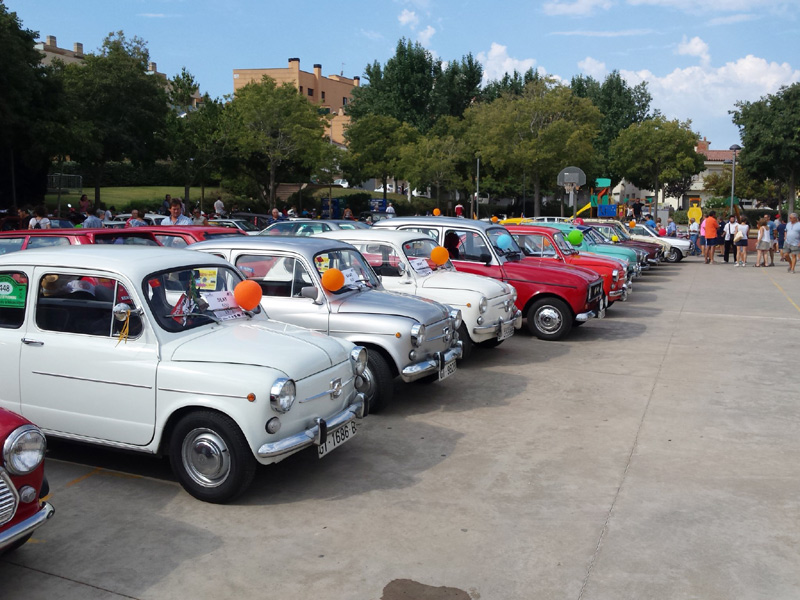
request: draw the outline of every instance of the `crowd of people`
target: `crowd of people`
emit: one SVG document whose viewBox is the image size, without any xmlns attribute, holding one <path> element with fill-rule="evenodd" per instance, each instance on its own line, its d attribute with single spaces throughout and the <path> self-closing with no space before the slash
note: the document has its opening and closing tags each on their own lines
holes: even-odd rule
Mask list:
<svg viewBox="0 0 800 600">
<path fill-rule="evenodd" d="M 744 267 L 748 265 L 748 249 L 751 230 L 748 220 L 744 215 L 739 218 L 731 214 L 726 222 L 717 219 L 716 211 L 712 210 L 698 222 L 695 218 L 690 218 L 689 231 L 692 247 L 691 255 L 701 255 L 707 264 L 715 264 L 717 257 L 721 255 L 723 263 L 730 263 L 732 256 L 735 267 Z M 800 249 L 800 224 L 797 213 L 791 213 L 788 217 L 788 221 L 784 222 L 780 214 L 771 215 L 766 213 L 756 224 L 756 255 L 753 267 L 774 267 L 776 253 L 781 262 L 787 262 L 787 272 L 794 273 Z"/>
</svg>

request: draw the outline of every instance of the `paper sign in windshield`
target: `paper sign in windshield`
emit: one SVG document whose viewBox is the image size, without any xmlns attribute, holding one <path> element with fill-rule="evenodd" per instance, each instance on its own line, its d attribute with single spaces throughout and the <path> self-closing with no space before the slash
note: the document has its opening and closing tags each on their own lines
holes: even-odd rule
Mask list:
<svg viewBox="0 0 800 600">
<path fill-rule="evenodd" d="M 410 263 L 413 269 L 422 276 L 426 276 L 431 274 L 432 270 L 429 265 L 427 261 L 423 258 L 416 257 L 414 258 L 410 258 Z"/>
<path fill-rule="evenodd" d="M 207 269 L 198 269 L 197 272 L 196 287 L 200 290 L 215 290 L 217 287 L 217 268 L 209 268 Z"/>
<path fill-rule="evenodd" d="M 238 308 L 233 292 L 229 291 L 222 291 L 218 292 L 206 292 L 202 293 L 202 297 L 208 304 L 210 309 L 215 311 Z"/>
<path fill-rule="evenodd" d="M 353 285 L 358 283 L 359 278 L 354 268 L 347 268 L 342 271 L 345 281 L 344 285 Z"/>
<path fill-rule="evenodd" d="M 18 283 L 11 277 L 7 275 L 0 275 L 0 307 L 9 308 L 24 308 L 26 294 L 27 284 Z"/>
</svg>

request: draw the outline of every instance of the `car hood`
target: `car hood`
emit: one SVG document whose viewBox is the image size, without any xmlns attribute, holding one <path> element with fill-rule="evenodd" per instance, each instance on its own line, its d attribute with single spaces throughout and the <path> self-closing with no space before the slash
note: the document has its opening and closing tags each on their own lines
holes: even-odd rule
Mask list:
<svg viewBox="0 0 800 600">
<path fill-rule="evenodd" d="M 301 379 L 326 369 L 347 359 L 348 355 L 344 345 L 337 339 L 292 325 L 275 321 L 262 321 L 258 323 L 232 323 L 214 327 L 204 334 L 194 336 L 178 345 L 173 352 L 171 359 L 178 362 L 208 362 L 263 366 L 279 370 L 295 379 Z"/>
<path fill-rule="evenodd" d="M 469 290 L 483 295 L 488 298 L 492 298 L 506 293 L 506 286 L 499 281 L 494 279 L 478 275 L 460 272 L 448 271 L 436 271 L 425 277 L 421 277 L 418 281 L 420 288 L 431 289 L 450 289 Z"/>
<path fill-rule="evenodd" d="M 601 278 L 596 274 L 585 269 L 563 264 L 542 264 L 541 259 L 527 257 L 517 261 L 509 261 L 503 264 L 503 268 L 510 279 L 527 280 L 549 284 L 574 285 L 576 277 L 587 284 Z"/>
<path fill-rule="evenodd" d="M 353 293 L 343 296 L 331 298 L 331 307 L 333 312 L 348 314 L 371 314 L 392 315 L 415 319 L 424 324 L 440 321 L 449 315 L 449 309 L 444 305 L 434 301 L 401 293 L 382 290 L 367 290 Z"/>
<path fill-rule="evenodd" d="M 619 269 L 621 266 L 619 260 L 612 258 L 598 256 L 593 254 L 580 252 L 577 256 L 572 258 L 574 259 L 578 265 L 589 268 L 602 267 L 613 269 Z"/>
</svg>

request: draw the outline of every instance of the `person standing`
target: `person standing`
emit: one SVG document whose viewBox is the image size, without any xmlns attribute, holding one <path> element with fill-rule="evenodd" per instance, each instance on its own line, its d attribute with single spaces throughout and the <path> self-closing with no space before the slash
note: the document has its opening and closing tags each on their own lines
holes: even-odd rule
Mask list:
<svg viewBox="0 0 800 600">
<path fill-rule="evenodd" d="M 774 244 L 777 245 L 779 255 L 781 261 L 785 261 L 785 257 L 783 255 L 783 248 L 784 244 L 786 227 L 786 223 L 782 221 L 780 214 L 775 214 L 775 239 Z"/>
<path fill-rule="evenodd" d="M 169 215 L 171 211 L 171 205 L 172 199 L 170 194 L 166 194 L 161 206 L 161 214 L 165 215 Z"/>
<path fill-rule="evenodd" d="M 758 221 L 758 235 L 756 245 L 757 255 L 755 267 L 764 267 L 768 266 L 766 260 L 769 250 L 772 246 L 771 242 L 770 231 L 768 225 L 769 220 L 767 216 Z"/>
<path fill-rule="evenodd" d="M 125 228 L 140 227 L 145 226 L 148 224 L 139 218 L 139 213 L 138 209 L 132 209 L 130 218 L 126 220 Z"/>
<path fill-rule="evenodd" d="M 695 219 L 691 217 L 689 227 L 689 233 L 690 237 L 691 247 L 690 255 L 694 256 L 700 254 L 700 248 L 698 244 L 699 230 L 699 223 Z"/>
<path fill-rule="evenodd" d="M 463 215 L 464 209 L 463 205 L 459 202 L 455 207 L 455 216 L 458 218 L 463 218 Z"/>
<path fill-rule="evenodd" d="M 192 219 L 193 225 L 198 226 L 208 226 L 208 222 L 206 217 L 202 215 L 199 207 L 195 207 L 193 210 L 193 215 Z"/>
<path fill-rule="evenodd" d="M 96 215 L 91 215 L 86 218 L 83 223 L 83 228 L 103 228 L 103 221 L 102 219 L 106 211 L 102 209 L 97 209 Z"/>
<path fill-rule="evenodd" d="M 647 214 L 647 219 L 645 224 L 651 229 L 654 229 L 654 231 L 656 227 L 656 223 L 653 219 L 652 215 Z"/>
<path fill-rule="evenodd" d="M 224 203 L 219 195 L 214 203 L 214 211 L 218 216 L 223 217 L 226 215 L 225 210 Z"/>
<path fill-rule="evenodd" d="M 777 223 L 770 218 L 772 217 L 768 214 L 763 215 L 767 220 L 767 227 L 769 228 L 770 238 L 770 244 L 771 244 L 769 249 L 770 263 L 768 266 L 774 266 L 774 257 L 776 244 L 777 240 L 776 235 L 776 231 Z"/>
<path fill-rule="evenodd" d="M 34 209 L 34 216 L 29 220 L 28 229 L 50 229 L 51 225 L 49 220 L 46 215 L 45 207 L 40 205 Z"/>
<path fill-rule="evenodd" d="M 282 221 L 285 220 L 283 216 L 277 208 L 273 208 L 271 212 L 271 216 L 268 224 L 270 225 L 276 222 Z"/>
<path fill-rule="evenodd" d="M 734 243 L 734 239 L 738 227 L 735 215 L 730 215 L 729 220 L 724 227 L 724 250 L 723 261 L 728 264 L 729 260 L 729 255 L 733 254 L 735 260 L 736 252 Z"/>
<path fill-rule="evenodd" d="M 733 238 L 740 237 L 739 241 L 735 241 L 736 253 L 736 266 L 746 266 L 747 262 L 747 253 L 749 241 L 749 231 L 750 227 L 746 217 L 742 215 Z"/>
<path fill-rule="evenodd" d="M 637 198 L 632 206 L 633 210 L 633 214 L 636 221 L 640 221 L 642 214 L 642 205 L 641 200 Z"/>
<path fill-rule="evenodd" d="M 90 202 L 87 195 L 83 194 L 79 201 L 79 207 L 80 213 L 84 215 L 89 216 L 89 212 Z"/>
<path fill-rule="evenodd" d="M 714 257 L 717 244 L 717 238 L 719 226 L 716 216 L 716 212 L 712 210 L 701 225 L 701 229 L 705 227 L 706 257 L 706 264 L 714 264 Z"/>
<path fill-rule="evenodd" d="M 786 234 L 784 244 L 784 256 L 789 263 L 788 272 L 794 273 L 798 257 L 800 254 L 800 222 L 797 213 L 790 213 L 785 230 Z"/>
<path fill-rule="evenodd" d="M 177 225 L 181 226 L 186 225 L 193 225 L 192 219 L 182 214 L 183 207 L 182 202 L 179 198 L 171 199 L 170 206 L 170 215 L 165 217 L 159 224 L 163 226 L 170 226 Z"/>
<path fill-rule="evenodd" d="M 387 208 L 386 207 L 387 218 L 391 218 L 395 217 L 395 210 L 391 202 L 389 202 Z"/>
<path fill-rule="evenodd" d="M 668 237 L 677 237 L 677 226 L 674 221 L 671 217 L 669 217 L 667 226 L 666 231 Z"/>
<path fill-rule="evenodd" d="M 699 229 L 699 243 L 701 247 L 701 253 L 704 259 L 707 257 L 707 249 L 705 235 L 705 224 L 706 218 L 704 217 L 700 220 Z"/>
</svg>

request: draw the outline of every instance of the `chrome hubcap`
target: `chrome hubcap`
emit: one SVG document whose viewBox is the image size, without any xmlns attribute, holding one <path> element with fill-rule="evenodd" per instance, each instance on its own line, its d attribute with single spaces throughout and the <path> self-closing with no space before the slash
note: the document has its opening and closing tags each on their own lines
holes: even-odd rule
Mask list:
<svg viewBox="0 0 800 600">
<path fill-rule="evenodd" d="M 552 307 L 543 307 L 537 311 L 535 318 L 537 328 L 546 333 L 553 333 L 559 330 L 562 323 L 562 319 L 560 313 Z"/>
<path fill-rule="evenodd" d="M 203 428 L 192 430 L 184 439 L 182 449 L 182 460 L 185 470 L 196 483 L 204 487 L 217 487 L 225 481 L 230 473 L 231 466 L 229 450 L 224 440 L 214 431 Z"/>
<path fill-rule="evenodd" d="M 356 384 L 357 390 L 363 394 L 368 404 L 373 398 L 375 394 L 375 379 L 368 365 L 360 376 L 361 382 Z"/>
</svg>

